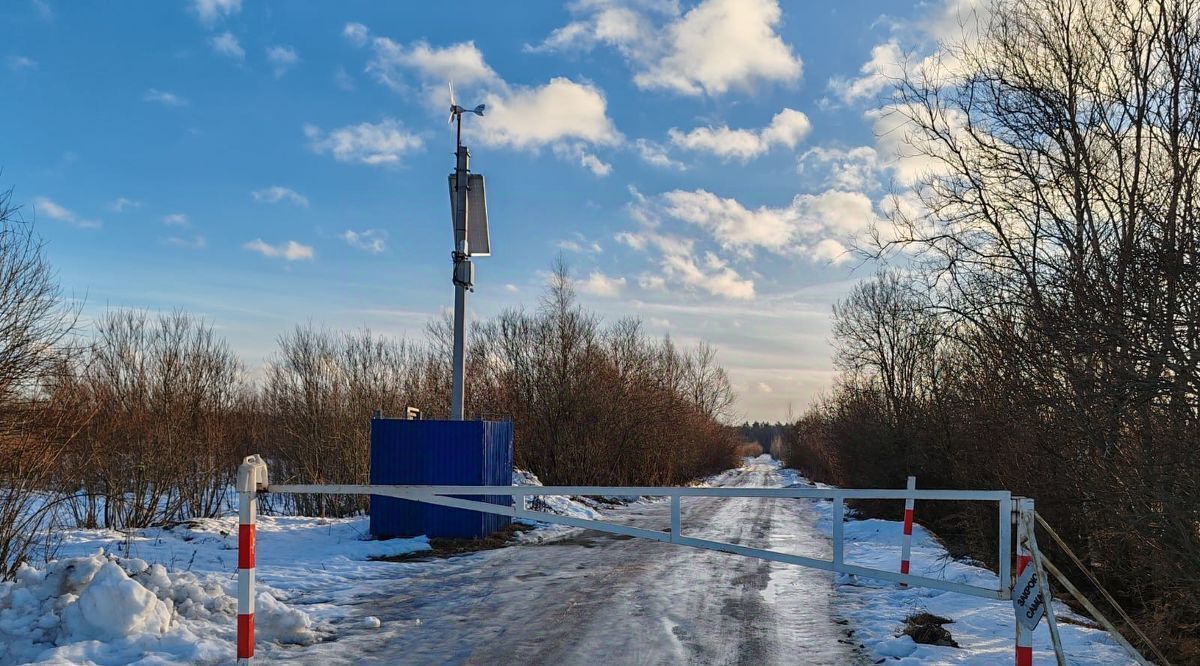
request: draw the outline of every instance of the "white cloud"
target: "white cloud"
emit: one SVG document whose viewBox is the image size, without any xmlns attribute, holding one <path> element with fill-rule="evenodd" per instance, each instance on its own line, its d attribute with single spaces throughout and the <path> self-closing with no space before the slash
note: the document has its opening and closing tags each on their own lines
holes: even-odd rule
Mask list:
<svg viewBox="0 0 1200 666">
<path fill-rule="evenodd" d="M 624 3 L 613 0 L 593 0 L 574 4 L 572 9 L 580 18 L 552 32 L 540 46 L 529 48 L 534 51 L 548 50 L 589 49 L 601 44 L 616 48 L 635 70 L 634 83 L 642 89 L 661 89 L 687 95 L 721 95 L 734 88 L 749 90 L 759 83 L 770 82 L 792 83 L 800 78 L 802 67 L 801 61 L 775 31 L 782 16 L 777 0 L 704 0 L 682 15 L 676 2 Z"/>
<path fill-rule="evenodd" d="M 802 175 L 815 170 L 825 185 L 838 189 L 860 191 L 877 189 L 881 186 L 880 179 L 884 167 L 876 150 L 868 145 L 846 149 L 823 147 L 815 147 L 802 154 L 798 160 L 798 170 Z"/>
<path fill-rule="evenodd" d="M 235 59 L 240 61 L 244 59 L 245 53 L 238 40 L 231 32 L 226 31 L 215 36 L 210 39 L 210 44 L 214 52 L 220 55 Z"/>
<path fill-rule="evenodd" d="M 832 189 L 818 193 L 797 195 L 788 206 L 748 208 L 734 198 L 723 198 L 705 190 L 676 190 L 664 193 L 657 200 L 631 204 L 631 210 L 646 228 L 639 232 L 618 234 L 618 240 L 639 250 L 649 244 L 666 249 L 659 232 L 647 230 L 661 224 L 663 218 L 677 220 L 705 231 L 722 249 L 733 251 L 743 257 L 751 256 L 756 248 L 783 255 L 807 255 L 814 258 L 829 259 L 834 248 L 830 243 L 819 243 L 825 239 L 852 242 L 880 221 L 870 200 L 864 193 Z"/>
<path fill-rule="evenodd" d="M 373 56 L 367 67 L 367 71 L 375 75 L 379 81 L 396 90 L 406 92 L 404 71 L 415 71 L 422 80 L 433 88 L 433 94 L 445 95 L 446 82 L 451 81 L 460 88 L 477 84 L 500 82 L 500 77 L 484 60 L 482 53 L 472 41 L 458 43 L 445 47 L 434 47 L 424 41 L 419 41 L 407 46 L 395 42 L 385 37 L 377 37 L 371 40 Z"/>
<path fill-rule="evenodd" d="M 596 175 L 602 177 L 608 175 L 611 171 L 611 164 L 604 162 L 594 155 L 586 152 L 580 155 L 580 161 L 581 165 L 590 170 Z"/>
<path fill-rule="evenodd" d="M 17 72 L 25 70 L 34 70 L 38 69 L 38 63 L 34 60 L 26 56 L 17 55 L 8 57 L 7 62 L 8 66 L 11 71 Z"/>
<path fill-rule="evenodd" d="M 581 166 L 588 169 L 595 175 L 601 177 L 607 176 L 611 172 L 612 166 L 601 159 L 587 149 L 587 145 L 582 142 L 560 142 L 551 144 L 553 152 L 558 156 L 569 161 L 575 161 Z"/>
<path fill-rule="evenodd" d="M 638 284 L 643 290 L 652 291 L 657 291 L 661 292 L 666 290 L 666 280 L 661 275 L 643 274 L 638 277 Z"/>
<path fill-rule="evenodd" d="M 591 11 L 591 15 L 556 29 L 538 46 L 526 46 L 525 51 L 536 52 L 587 49 L 602 44 L 617 48 L 626 58 L 635 59 L 640 57 L 640 48 L 654 38 L 656 27 L 648 13 L 665 13 L 672 16 L 678 16 L 678 7 L 663 3 L 656 7 L 651 3 L 646 7 L 628 7 L 612 2 L 594 1 L 590 2 L 575 3 L 572 7 L 573 11 Z"/>
<path fill-rule="evenodd" d="M 505 291 L 509 293 L 517 293 L 521 290 L 516 285 L 509 283 L 504 285 Z"/>
<path fill-rule="evenodd" d="M 239 13 L 241 9 L 241 0 L 192 0 L 192 10 L 203 23 L 210 25 L 223 18 Z"/>
<path fill-rule="evenodd" d="M 756 383 L 754 387 L 758 392 L 768 394 L 773 393 L 774 391 L 770 384 L 761 381 Z"/>
<path fill-rule="evenodd" d="M 725 262 L 714 254 L 710 252 L 705 254 L 702 261 L 697 261 L 695 257 L 681 253 L 665 255 L 662 259 L 662 267 L 667 283 L 678 283 L 691 287 L 698 288 L 710 294 L 736 300 L 749 300 L 755 297 L 755 289 L 753 280 L 743 277 Z"/>
<path fill-rule="evenodd" d="M 144 93 L 143 100 L 149 102 L 153 102 L 161 104 L 165 106 L 184 106 L 188 104 L 188 100 L 176 94 L 169 92 L 151 88 Z"/>
<path fill-rule="evenodd" d="M 598 254 L 603 252 L 602 246 L 597 242 L 589 239 L 582 234 L 576 233 L 573 239 L 560 240 L 557 244 L 557 248 L 576 253 L 589 253 Z"/>
<path fill-rule="evenodd" d="M 834 239 L 828 238 L 820 241 L 813 246 L 810 251 L 811 258 L 815 261 L 827 261 L 831 263 L 836 264 L 848 261 L 851 257 L 846 247 L 840 242 Z"/>
<path fill-rule="evenodd" d="M 183 213 L 172 213 L 162 217 L 162 223 L 168 226 L 180 226 L 184 227 L 189 226 L 189 219 L 187 215 Z"/>
<path fill-rule="evenodd" d="M 287 202 L 296 205 L 306 207 L 309 205 L 308 199 L 290 188 L 276 185 L 259 190 L 252 191 L 251 194 L 255 201 L 263 203 L 272 203 Z"/>
<path fill-rule="evenodd" d="M 626 277 L 613 278 L 599 271 L 593 271 L 587 279 L 577 281 L 576 285 L 579 290 L 585 293 L 601 297 L 612 298 L 620 295 L 626 284 Z"/>
<path fill-rule="evenodd" d="M 744 250 L 755 247 L 761 247 L 781 253 L 791 244 L 794 231 L 792 217 L 786 209 L 773 209 L 764 206 L 754 210 L 747 209 L 734 198 L 723 198 L 704 190 L 687 191 L 677 190 L 663 194 L 664 211 L 668 216 L 697 226 L 707 231 L 725 248 Z"/>
<path fill-rule="evenodd" d="M 834 232 L 847 237 L 854 237 L 869 229 L 877 220 L 871 200 L 863 193 L 838 190 L 828 190 L 817 194 L 802 194 L 795 197 L 791 206 L 797 218 L 797 228 L 802 233 Z"/>
<path fill-rule="evenodd" d="M 856 77 L 833 77 L 827 87 L 844 103 L 867 101 L 881 101 L 880 96 L 895 80 L 904 76 L 907 71 L 930 81 L 948 82 L 964 75 L 967 64 L 958 58 L 958 46 L 976 43 L 981 39 L 982 27 L 987 26 L 996 3 L 985 0 L 942 0 L 921 3 L 922 10 L 915 19 L 894 20 L 891 26 L 893 37 L 874 46 Z"/>
<path fill-rule="evenodd" d="M 273 73 L 277 78 L 282 76 L 292 67 L 298 63 L 300 59 L 297 52 L 293 47 L 286 45 L 277 45 L 268 48 L 266 51 L 266 59 L 273 67 Z"/>
<path fill-rule="evenodd" d="M 773 117 L 771 123 L 763 129 L 760 135 L 762 139 L 768 146 L 781 145 L 793 148 L 808 135 L 811 129 L 811 123 L 804 113 L 789 108 L 785 108 Z"/>
<path fill-rule="evenodd" d="M 311 260 L 314 256 L 314 251 L 312 247 L 290 240 L 285 243 L 277 245 L 268 244 L 261 239 L 256 239 L 244 244 L 243 248 L 260 254 L 269 258 L 283 258 L 288 261 Z"/>
<path fill-rule="evenodd" d="M 83 218 L 73 211 L 44 196 L 34 198 L 33 203 L 35 212 L 54 220 L 66 223 L 79 228 L 93 229 L 102 227 L 102 221 Z"/>
<path fill-rule="evenodd" d="M 111 211 L 119 213 L 129 209 L 134 209 L 139 208 L 144 204 L 140 201 L 131 199 L 124 197 L 119 197 L 107 206 Z"/>
<path fill-rule="evenodd" d="M 770 124 L 760 130 L 732 129 L 726 126 L 695 128 L 686 133 L 672 127 L 668 132 L 672 144 L 690 150 L 710 152 L 725 159 L 735 158 L 744 162 L 767 152 L 772 146 L 780 145 L 792 148 L 811 131 L 811 124 L 805 113 L 786 108 L 774 116 Z"/>
<path fill-rule="evenodd" d="M 639 276 L 638 283 L 641 288 L 648 291 L 661 291 L 679 286 L 725 298 L 741 300 L 754 298 L 755 289 L 753 280 L 740 274 L 724 260 L 711 252 L 706 252 L 699 258 L 693 240 L 683 237 L 664 234 L 649 228 L 651 224 L 639 232 L 622 232 L 617 235 L 617 240 L 639 251 L 654 250 L 658 255 L 659 273 L 645 273 Z M 640 216 L 633 211 L 635 218 Z"/>
<path fill-rule="evenodd" d="M 386 242 L 388 235 L 386 231 L 378 229 L 369 229 L 362 231 L 347 230 L 341 234 L 341 238 L 350 246 L 376 254 L 383 252 L 386 248 Z"/>
<path fill-rule="evenodd" d="M 453 82 L 458 103 L 468 106 L 482 101 L 488 109 L 483 117 L 472 117 L 464 125 L 464 135 L 485 145 L 535 151 L 548 146 L 560 158 L 575 162 L 599 176 L 610 174 L 612 166 L 594 152 L 591 147 L 619 145 L 623 139 L 607 115 L 607 103 L 603 91 L 591 83 L 556 77 L 542 85 L 526 86 L 509 85 L 485 60 L 483 54 L 472 40 L 438 47 L 422 40 L 403 45 L 385 37 L 371 37 L 367 26 L 349 23 L 342 32 L 353 43 L 370 44 L 372 55 L 366 70 L 383 84 L 408 96 L 414 95 L 414 84 L 431 109 L 436 108 L 443 114 L 447 99 L 447 81 Z"/>
<path fill-rule="evenodd" d="M 642 161 L 653 166 L 664 168 L 671 168 L 681 170 L 685 170 L 686 166 L 682 163 L 671 158 L 668 154 L 665 147 L 655 142 L 643 138 L 639 138 L 634 142 L 634 147 Z"/>
<path fill-rule="evenodd" d="M 347 22 L 344 27 L 342 34 L 351 44 L 361 47 L 367 43 L 369 36 L 369 30 L 367 26 L 361 23 L 353 22 Z"/>
<path fill-rule="evenodd" d="M 165 239 L 166 243 L 173 246 L 194 250 L 202 250 L 206 248 L 207 244 L 205 238 L 200 235 L 196 235 L 191 238 L 173 237 Z"/>
<path fill-rule="evenodd" d="M 309 139 L 311 149 L 320 154 L 330 154 L 339 161 L 375 165 L 390 165 L 399 163 L 402 157 L 423 148 L 423 140 L 418 136 L 408 132 L 397 120 L 386 118 L 378 123 L 363 123 L 338 128 L 325 134 L 317 126 L 307 125 L 304 129 L 305 136 Z"/>
<path fill-rule="evenodd" d="M 860 77 L 854 78 L 836 77 L 830 80 L 829 87 L 842 102 L 849 103 L 875 98 L 903 74 L 905 53 L 894 39 L 873 47 L 870 58 L 860 69 Z"/>
<path fill-rule="evenodd" d="M 801 62 L 774 30 L 782 15 L 778 3 L 772 0 L 705 0 L 669 27 L 666 37 L 670 45 L 667 54 L 633 77 L 636 85 L 649 89 L 665 89 L 688 95 L 720 95 L 734 87 L 749 89 L 755 82 L 764 81 L 791 83 L 799 79 L 802 68 Z"/>
<path fill-rule="evenodd" d="M 519 149 L 532 149 L 563 140 L 576 140 L 596 145 L 613 145 L 619 143 L 622 137 L 606 114 L 607 103 L 602 91 L 590 83 L 579 83 L 557 76 L 543 86 L 528 88 L 516 88 L 505 94 L 495 93 L 485 96 L 489 112 L 477 122 L 479 137 L 488 145 L 513 147 Z"/>
<path fill-rule="evenodd" d="M 343 67 L 339 67 L 334 74 L 334 82 L 337 87 L 345 91 L 353 91 L 355 87 L 354 82 L 352 78 Z"/>
<path fill-rule="evenodd" d="M 929 137 L 913 131 L 909 114 L 919 112 L 900 105 L 891 105 L 870 111 L 865 115 L 872 120 L 879 154 L 886 159 L 886 164 L 900 185 L 907 186 L 915 185 L 928 176 L 943 173 L 948 165 L 935 155 L 943 153 L 943 147 Z M 943 119 L 951 131 L 958 131 L 966 126 L 966 117 L 952 109 L 946 109 Z"/>
<path fill-rule="evenodd" d="M 630 232 L 619 232 L 614 237 L 617 241 L 639 251 L 644 250 L 647 246 L 647 237 L 641 234 Z"/>
</svg>

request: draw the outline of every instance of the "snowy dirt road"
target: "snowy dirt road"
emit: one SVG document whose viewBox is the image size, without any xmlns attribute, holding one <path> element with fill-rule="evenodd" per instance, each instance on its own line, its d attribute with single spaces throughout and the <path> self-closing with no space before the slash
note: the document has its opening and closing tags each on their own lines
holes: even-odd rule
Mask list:
<svg viewBox="0 0 1200 666">
<path fill-rule="evenodd" d="M 381 618 L 381 628 L 348 629 L 344 623 L 336 641 L 272 653 L 273 660 L 331 663 L 511 664 L 843 664 L 870 663 L 848 639 L 846 622 L 839 617 L 829 573 L 727 554 L 583 530 L 547 543 L 523 545 L 433 562 L 400 563 L 381 571 L 370 592 L 355 599 L 356 613 Z M 685 498 L 682 508 L 684 534 L 826 558 L 831 546 L 815 526 L 816 516 L 807 501 L 758 498 Z M 607 520 L 658 529 L 669 528 L 669 503 L 653 501 L 605 511 Z M 721 486 L 780 486 L 777 464 L 756 460 L 718 477 Z"/>
</svg>

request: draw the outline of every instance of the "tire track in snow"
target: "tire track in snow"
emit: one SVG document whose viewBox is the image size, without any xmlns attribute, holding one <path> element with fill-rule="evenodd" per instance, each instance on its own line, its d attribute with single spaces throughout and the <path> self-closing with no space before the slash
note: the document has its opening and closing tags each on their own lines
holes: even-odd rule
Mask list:
<svg viewBox="0 0 1200 666">
<path fill-rule="evenodd" d="M 433 562 L 397 564 L 388 577 L 372 582 L 375 591 L 360 598 L 361 614 L 381 617 L 384 626 L 376 631 L 341 628 L 339 639 L 331 644 L 277 653 L 272 657 L 326 663 L 518 664 L 841 664 L 863 662 L 863 656 L 838 640 L 845 638 L 844 628 L 829 617 L 834 601 L 829 574 L 745 557 L 579 529 L 558 541 L 513 547 Z M 827 556 L 828 543 L 816 529 L 807 503 L 763 498 L 686 498 L 682 505 L 683 528 L 688 535 L 762 547 L 785 542 L 790 551 Z M 659 501 L 609 510 L 605 519 L 659 530 L 670 527 L 670 502 Z M 778 486 L 780 481 L 773 464 L 753 461 L 726 480 L 724 486 Z"/>
</svg>

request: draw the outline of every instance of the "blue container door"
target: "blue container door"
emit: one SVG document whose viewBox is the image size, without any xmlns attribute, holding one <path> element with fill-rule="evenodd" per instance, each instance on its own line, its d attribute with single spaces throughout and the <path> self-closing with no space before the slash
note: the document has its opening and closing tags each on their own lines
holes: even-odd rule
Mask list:
<svg viewBox="0 0 1200 666">
<path fill-rule="evenodd" d="M 511 485 L 512 427 L 508 422 L 459 421 L 415 421 L 399 419 L 373 419 L 370 479 L 373 484 L 451 485 Z M 427 535 L 431 537 L 473 538 L 483 536 L 509 524 L 509 517 L 378 496 L 370 496 L 371 533 L 378 537 Z M 509 506 L 512 498 L 505 496 L 469 496 L 465 499 L 483 500 Z"/>
<path fill-rule="evenodd" d="M 513 427 L 511 422 L 484 421 L 484 466 L 483 471 L 484 485 L 503 486 L 512 486 Z M 511 523 L 511 517 L 495 514 L 485 514 L 483 519 L 485 530 L 488 534 L 508 527 Z M 485 497 L 486 502 L 503 506 L 512 506 L 512 496 L 494 495 Z"/>
</svg>

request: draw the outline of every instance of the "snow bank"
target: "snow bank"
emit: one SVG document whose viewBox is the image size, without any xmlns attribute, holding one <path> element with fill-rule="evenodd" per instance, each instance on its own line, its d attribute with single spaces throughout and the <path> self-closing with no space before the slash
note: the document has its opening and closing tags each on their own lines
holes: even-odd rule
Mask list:
<svg viewBox="0 0 1200 666">
<path fill-rule="evenodd" d="M 0 585 L 0 664 L 52 661 L 76 663 L 127 664 L 155 654 L 185 661 L 198 661 L 215 659 L 226 649 L 218 642 L 201 638 L 180 621 L 221 611 L 226 604 L 223 591 L 202 586 L 190 573 L 172 578 L 161 566 L 149 567 L 141 560 L 120 560 L 97 553 L 91 556 L 52 561 L 43 570 L 23 566 L 13 581 Z"/>
<path fill-rule="evenodd" d="M 591 520 L 600 519 L 602 514 L 576 497 L 560 496 L 540 496 L 536 498 L 536 508 L 531 498 L 531 509 L 542 511 L 558 515 Z M 513 486 L 544 486 L 538 477 L 531 472 L 515 469 L 513 473 Z"/>
<path fill-rule="evenodd" d="M 0 584 L 0 666 L 22 663 L 91 664 L 161 664 L 228 663 L 235 650 L 236 620 L 237 518 L 233 516 L 128 532 L 75 529 L 61 531 L 60 558 L 39 568 L 24 567 L 12 582 Z M 257 652 L 266 658 L 290 646 L 312 644 L 337 634 L 343 626 L 359 628 L 364 621 L 346 601 L 362 594 L 364 582 L 392 570 L 398 565 L 373 561 L 369 558 L 428 549 L 426 538 L 377 541 L 367 538 L 367 517 L 336 519 L 283 516 L 258 516 L 256 624 Z"/>
<path fill-rule="evenodd" d="M 962 664 L 985 665 L 1012 662 L 1014 646 L 1014 619 L 1011 601 L 996 601 L 920 587 L 901 588 L 889 582 L 842 575 L 836 579 L 843 615 L 854 628 L 853 636 L 878 663 L 899 664 Z M 954 559 L 933 533 L 920 525 L 921 505 L 916 503 L 912 540 L 911 573 L 981 587 L 997 588 L 998 575 L 976 563 Z M 847 563 L 883 570 L 899 571 L 903 521 L 849 519 L 844 525 L 844 553 Z M 1060 621 L 1064 619 L 1083 620 L 1060 602 L 1054 602 L 1067 661 L 1072 664 L 1109 665 L 1133 663 L 1122 649 L 1103 631 Z M 945 626 L 960 648 L 919 644 L 901 633 L 906 616 L 925 611 L 954 621 Z M 1047 624 L 1043 622 L 1034 633 L 1035 664 L 1055 662 Z M 819 516 L 817 526 L 823 533 L 832 537 L 832 501 L 812 501 L 812 506 Z M 784 485 L 795 487 L 829 487 L 808 482 L 793 470 L 779 469 Z"/>
</svg>

